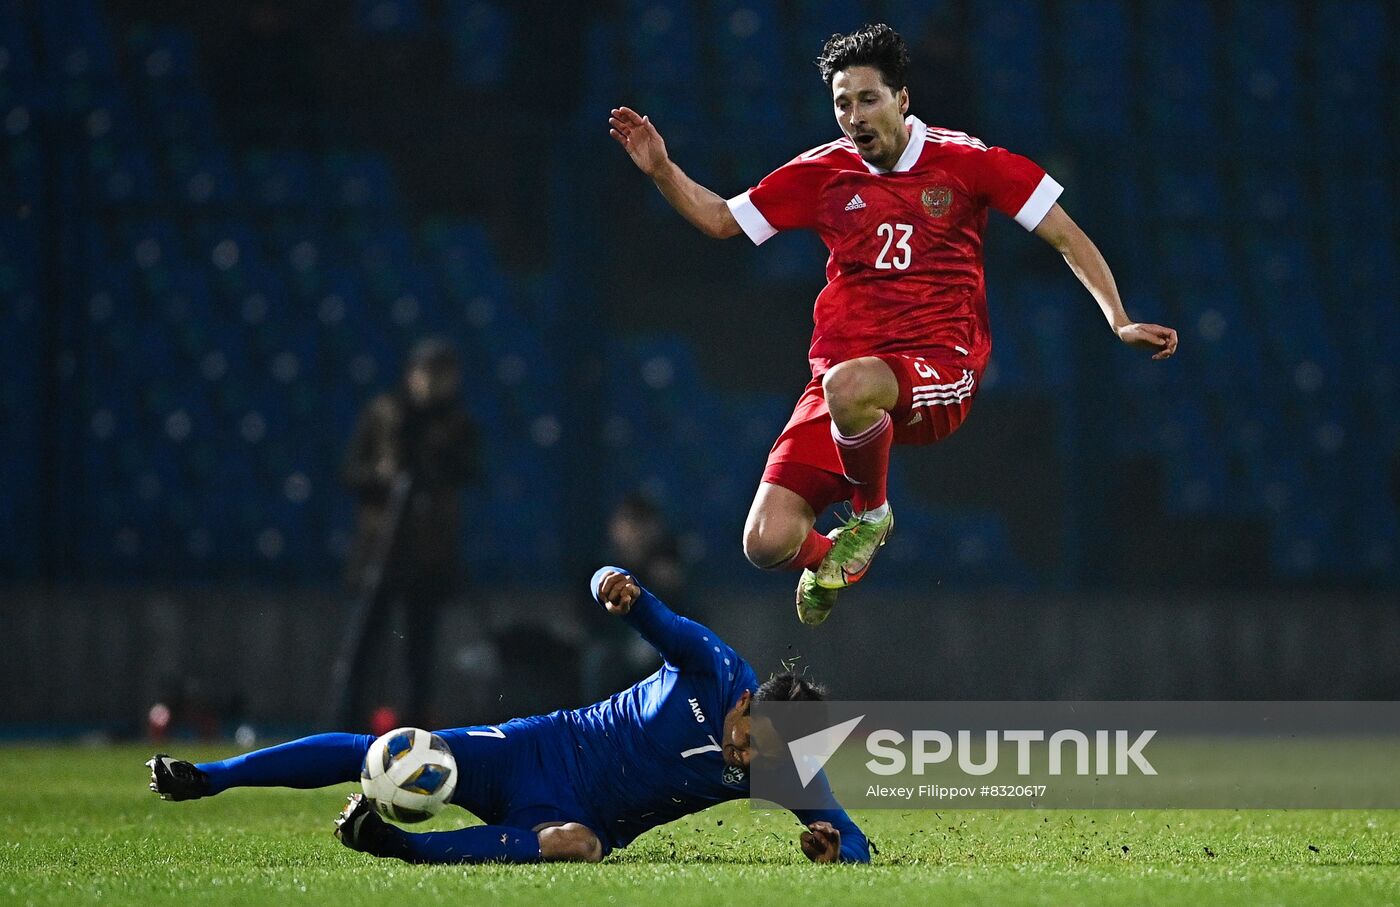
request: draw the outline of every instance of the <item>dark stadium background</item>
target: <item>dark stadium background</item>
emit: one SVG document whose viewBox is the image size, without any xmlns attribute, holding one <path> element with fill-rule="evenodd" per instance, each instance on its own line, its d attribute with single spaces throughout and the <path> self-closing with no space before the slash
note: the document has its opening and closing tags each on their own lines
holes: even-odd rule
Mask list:
<svg viewBox="0 0 1400 907">
<path fill-rule="evenodd" d="M 649 493 L 679 533 L 690 589 L 685 601 L 766 671 L 794 658 L 849 698 L 1393 698 L 1400 694 L 1400 400 L 1397 241 L 1400 13 L 1389 3 L 880 0 L 802 4 L 757 0 L 643 0 L 580 4 L 495 0 L 174 3 L 151 0 L 0 1 L 0 579 L 0 733 L 140 732 L 147 707 L 175 686 L 216 705 L 217 720 L 275 731 L 310 727 L 320 713 L 349 598 L 339 580 L 354 508 L 336 473 L 358 406 L 394 381 L 408 345 L 427 332 L 452 335 L 467 358 L 466 404 L 482 429 L 489 485 L 467 495 L 472 590 L 443 635 L 442 716 L 461 723 L 578 702 L 576 651 L 607 619 L 576 604 L 602 550 L 607 513 L 631 490 Z M 1062 203 L 1106 253 L 1131 314 L 1178 328 L 1181 352 L 1164 364 L 1123 349 L 1052 249 L 995 217 L 986 246 L 995 353 L 970 423 L 934 450 L 897 452 L 892 487 L 900 528 L 872 574 L 819 633 L 796 625 L 789 575 L 762 575 L 741 557 L 739 531 L 767 449 L 805 380 L 810 308 L 825 256 L 813 236 L 714 243 L 684 225 L 606 135 L 607 109 L 624 102 L 653 117 L 683 168 L 726 196 L 836 131 L 812 58 L 828 33 L 887 20 L 911 41 L 913 112 L 1036 158 L 1067 187 Z M 484 680 L 469 653 L 502 638 L 507 680 Z"/>
</svg>

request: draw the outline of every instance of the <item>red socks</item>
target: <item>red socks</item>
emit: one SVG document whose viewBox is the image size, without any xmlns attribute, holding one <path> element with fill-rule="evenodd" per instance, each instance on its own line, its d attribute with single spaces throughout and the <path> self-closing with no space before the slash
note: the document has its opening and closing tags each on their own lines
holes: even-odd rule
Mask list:
<svg viewBox="0 0 1400 907">
<path fill-rule="evenodd" d="M 889 454 L 893 436 L 893 422 L 887 411 L 871 426 L 853 437 L 842 436 L 833 423 L 831 429 L 845 476 L 855 485 L 851 501 L 853 508 L 858 514 L 878 508 L 885 503 Z M 781 565 L 782 569 L 792 570 L 813 569 L 820 563 L 832 546 L 833 541 L 812 528 L 795 554 Z"/>
<path fill-rule="evenodd" d="M 812 528 L 796 553 L 780 566 L 785 570 L 798 570 L 814 568 L 820 563 L 833 545 L 833 541 Z"/>
<path fill-rule="evenodd" d="M 847 437 L 841 434 L 833 421 L 831 429 L 846 478 L 856 486 L 851 501 L 853 509 L 857 514 L 877 508 L 886 502 L 886 488 L 890 449 L 893 436 L 893 422 L 886 411 L 876 423 L 853 437 Z"/>
</svg>

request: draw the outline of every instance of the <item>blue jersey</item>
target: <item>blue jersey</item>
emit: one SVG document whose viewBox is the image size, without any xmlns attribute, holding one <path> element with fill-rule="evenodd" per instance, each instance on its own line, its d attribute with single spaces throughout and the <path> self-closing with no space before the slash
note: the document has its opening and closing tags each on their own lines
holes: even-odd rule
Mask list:
<svg viewBox="0 0 1400 907">
<path fill-rule="evenodd" d="M 721 747 L 725 717 L 745 691 L 756 691 L 759 683 L 751 666 L 709 628 L 674 613 L 644 588 L 624 620 L 655 647 L 665 661 L 656 673 L 602 702 L 580 709 L 557 712 L 525 721 L 550 742 L 576 800 L 591 816 L 595 830 L 609 847 L 623 847 L 645 831 L 719 803 L 749 796 L 749 781 L 746 769 L 725 764 Z M 841 833 L 841 860 L 867 862 L 870 854 L 865 836 L 833 798 L 830 809 L 796 811 L 803 824 L 826 820 Z M 591 586 L 596 600 L 600 577 L 613 567 L 595 573 Z"/>
<path fill-rule="evenodd" d="M 539 842 L 531 832 L 548 823 L 579 822 L 596 832 L 606 852 L 626 845 L 647 830 L 722 802 L 749 797 L 747 770 L 725 764 L 722 749 L 724 719 L 745 692 L 759 688 L 754 670 L 710 629 L 674 614 L 644 588 L 624 619 L 659 651 L 665 662 L 656 673 L 595 706 L 482 726 L 438 730 L 451 749 L 459 770 L 452 801 L 482 819 L 485 826 L 415 835 L 397 832 L 403 858 L 421 862 L 531 861 L 539 858 Z M 322 787 L 356 779 L 374 739 L 371 735 L 322 734 L 197 767 L 207 775 L 209 795 L 238 786 Z M 827 808 L 794 811 L 804 825 L 825 820 L 840 832 L 842 861 L 869 862 L 868 840 L 832 797 Z M 601 570 L 592 585 L 595 596 Z"/>
</svg>

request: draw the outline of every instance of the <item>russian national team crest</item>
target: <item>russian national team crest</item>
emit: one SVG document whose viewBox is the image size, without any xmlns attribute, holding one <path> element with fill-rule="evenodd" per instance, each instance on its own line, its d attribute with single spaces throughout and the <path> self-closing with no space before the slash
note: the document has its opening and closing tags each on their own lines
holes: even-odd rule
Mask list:
<svg viewBox="0 0 1400 907">
<path fill-rule="evenodd" d="M 921 202 L 930 216 L 936 218 L 943 218 L 950 210 L 953 199 L 953 193 L 949 187 L 940 186 L 925 188 L 921 194 Z"/>
</svg>

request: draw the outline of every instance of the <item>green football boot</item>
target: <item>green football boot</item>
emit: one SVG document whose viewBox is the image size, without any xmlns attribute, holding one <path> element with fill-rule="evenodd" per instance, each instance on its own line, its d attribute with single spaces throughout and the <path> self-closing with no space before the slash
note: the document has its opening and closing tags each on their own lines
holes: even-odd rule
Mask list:
<svg viewBox="0 0 1400 907">
<path fill-rule="evenodd" d="M 803 569 L 797 588 L 796 606 L 799 619 L 804 625 L 817 626 L 824 622 L 830 614 L 837 596 L 837 590 L 823 588 L 818 583 L 812 569 Z"/>
<path fill-rule="evenodd" d="M 815 584 L 829 590 L 837 590 L 855 584 L 863 578 L 879 548 L 885 544 L 893 526 L 893 515 L 891 509 L 881 520 L 874 522 L 863 521 L 857 514 L 830 535 L 835 543 L 815 570 Z"/>
</svg>

